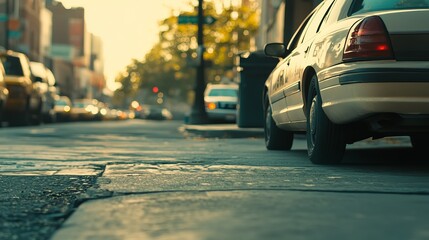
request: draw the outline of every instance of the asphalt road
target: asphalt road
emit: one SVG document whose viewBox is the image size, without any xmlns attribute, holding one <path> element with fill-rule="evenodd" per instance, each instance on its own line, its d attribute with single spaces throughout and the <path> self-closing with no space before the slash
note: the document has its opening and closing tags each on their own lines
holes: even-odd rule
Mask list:
<svg viewBox="0 0 429 240">
<path fill-rule="evenodd" d="M 130 121 L 56 124 L 33 127 L 9 128 L 0 129 L 0 239 L 50 239 L 54 240 L 73 239 L 429 239 L 429 168 L 427 156 L 414 156 L 407 138 L 392 138 L 373 141 L 367 140 L 348 146 L 343 164 L 335 166 L 320 166 L 311 164 L 306 158 L 305 141 L 300 135 L 295 140 L 292 151 L 266 151 L 262 138 L 248 135 L 238 138 L 217 136 L 213 139 L 206 134 L 185 134 L 179 130 L 183 122 L 131 120 Z"/>
</svg>

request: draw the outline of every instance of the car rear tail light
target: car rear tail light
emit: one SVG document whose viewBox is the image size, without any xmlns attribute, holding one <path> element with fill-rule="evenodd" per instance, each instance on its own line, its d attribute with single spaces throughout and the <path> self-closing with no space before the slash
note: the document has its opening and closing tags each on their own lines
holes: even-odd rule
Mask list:
<svg viewBox="0 0 429 240">
<path fill-rule="evenodd" d="M 348 35 L 343 55 L 343 61 L 375 60 L 388 59 L 393 59 L 393 53 L 390 41 L 390 39 L 385 26 L 381 18 L 377 16 L 372 16 L 364 19 L 352 27 Z"/>
</svg>

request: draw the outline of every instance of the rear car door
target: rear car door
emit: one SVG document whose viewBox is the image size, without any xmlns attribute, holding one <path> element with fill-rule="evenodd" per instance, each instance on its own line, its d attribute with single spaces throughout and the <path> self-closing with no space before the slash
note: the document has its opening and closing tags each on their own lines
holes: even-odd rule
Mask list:
<svg viewBox="0 0 429 240">
<path fill-rule="evenodd" d="M 310 52 L 313 43 L 313 39 L 320 30 L 320 26 L 322 22 L 327 15 L 330 8 L 335 0 L 325 0 L 317 7 L 303 30 L 303 32 L 298 40 L 295 44 L 293 52 L 289 55 L 288 66 L 286 74 L 288 80 L 288 84 L 284 89 L 284 93 L 286 98 L 286 102 L 288 110 L 288 114 L 291 121 L 296 124 L 303 125 L 300 127 L 305 128 L 306 120 L 305 112 L 303 108 L 304 104 L 303 87 L 304 89 L 303 83 L 304 73 L 307 67 L 315 64 L 307 60 L 315 59 L 311 55 L 318 53 L 314 51 Z"/>
</svg>

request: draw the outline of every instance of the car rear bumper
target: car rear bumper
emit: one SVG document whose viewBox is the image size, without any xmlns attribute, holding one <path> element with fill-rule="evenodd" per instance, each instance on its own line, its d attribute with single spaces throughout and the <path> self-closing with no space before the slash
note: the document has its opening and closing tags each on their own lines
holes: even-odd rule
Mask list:
<svg viewBox="0 0 429 240">
<path fill-rule="evenodd" d="M 72 114 L 71 118 L 74 120 L 80 121 L 95 120 L 95 115 L 91 114 L 83 113 L 78 113 L 76 114 Z"/>
<path fill-rule="evenodd" d="M 71 118 L 71 113 L 69 112 L 60 111 L 56 111 L 55 114 L 57 117 L 58 118 Z"/>
<path fill-rule="evenodd" d="M 370 118 L 374 115 L 385 114 L 393 114 L 407 116 L 420 116 L 429 115 L 429 63 L 423 62 L 415 65 L 427 64 L 427 68 L 381 68 L 373 67 L 354 70 L 337 71 L 337 74 L 321 80 L 319 84 L 323 104 L 323 108 L 329 119 L 335 123 L 342 124 L 354 122 Z"/>
<path fill-rule="evenodd" d="M 26 99 L 15 99 L 11 98 L 7 100 L 5 106 L 5 111 L 8 112 L 14 113 L 19 112 L 25 112 L 27 109 L 27 103 Z"/>
<path fill-rule="evenodd" d="M 217 109 L 215 110 L 206 110 L 207 115 L 209 119 L 220 120 L 235 121 L 236 119 L 236 110 L 229 110 Z"/>
</svg>

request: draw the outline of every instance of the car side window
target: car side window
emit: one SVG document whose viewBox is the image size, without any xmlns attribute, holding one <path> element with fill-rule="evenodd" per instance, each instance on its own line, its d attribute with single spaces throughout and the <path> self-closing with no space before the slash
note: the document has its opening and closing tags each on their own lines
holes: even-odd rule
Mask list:
<svg viewBox="0 0 429 240">
<path fill-rule="evenodd" d="M 317 31 L 318 32 L 322 29 L 327 25 L 327 20 L 334 7 L 332 6 L 334 6 L 336 1 L 334 0 L 330 5 L 323 18 L 321 21 L 321 23 L 318 28 Z"/>
<path fill-rule="evenodd" d="M 409 9 L 425 9 L 429 8 L 429 0 L 392 0 L 388 1 L 384 0 L 355 0 L 352 4 L 351 9 L 350 7 L 349 15 L 361 14 L 364 13 L 383 10 L 388 10 Z"/>
<path fill-rule="evenodd" d="M 307 28 L 305 31 L 305 33 L 302 37 L 300 41 L 301 42 L 305 42 L 310 39 L 314 37 L 319 30 L 320 26 L 324 19 L 327 15 L 328 11 L 332 5 L 333 1 L 334 0 L 329 0 L 327 1 L 323 1 L 319 7 L 318 7 Z"/>
<path fill-rule="evenodd" d="M 314 12 L 313 12 L 307 16 L 307 17 L 302 23 L 296 31 L 293 36 L 288 45 L 287 49 L 290 51 L 291 51 L 297 47 L 303 33 L 306 28 L 307 25 L 309 21 L 313 15 Z"/>
<path fill-rule="evenodd" d="M 322 24 L 327 25 L 329 25 L 345 17 L 345 16 L 346 15 L 342 16 L 342 13 L 344 9 L 348 9 L 347 5 L 343 4 L 342 5 L 342 1 L 335 1 L 329 11 L 329 13 L 325 19 L 324 23 Z"/>
<path fill-rule="evenodd" d="M 7 75 L 24 76 L 24 73 L 21 64 L 20 59 L 17 57 L 11 56 L 7 56 L 5 59 L 4 63 L 4 67 Z"/>
</svg>

